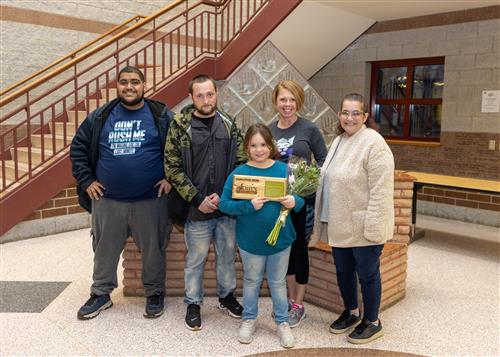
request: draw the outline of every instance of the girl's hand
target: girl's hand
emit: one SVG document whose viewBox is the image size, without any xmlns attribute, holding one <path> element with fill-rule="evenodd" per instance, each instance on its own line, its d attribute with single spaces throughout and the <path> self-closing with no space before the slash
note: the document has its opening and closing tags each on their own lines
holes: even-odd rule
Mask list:
<svg viewBox="0 0 500 357">
<path fill-rule="evenodd" d="M 258 210 L 262 208 L 263 206 L 268 200 L 265 198 L 255 197 L 257 198 L 252 199 L 251 202 L 255 210 Z"/>
<path fill-rule="evenodd" d="M 295 200 L 294 196 L 290 195 L 288 195 L 284 197 L 284 198 L 281 202 L 281 203 L 284 207 L 288 209 L 292 209 L 295 205 Z"/>
</svg>

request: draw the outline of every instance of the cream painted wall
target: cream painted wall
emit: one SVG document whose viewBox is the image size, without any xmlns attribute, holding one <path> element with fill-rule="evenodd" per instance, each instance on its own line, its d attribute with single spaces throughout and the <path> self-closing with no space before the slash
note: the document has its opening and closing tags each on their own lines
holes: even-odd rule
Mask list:
<svg viewBox="0 0 500 357">
<path fill-rule="evenodd" d="M 320 3 L 308 1 L 303 1 L 273 32 L 268 38 L 287 58 L 301 73 L 306 79 L 311 77 L 373 24 L 375 20 Z"/>
</svg>

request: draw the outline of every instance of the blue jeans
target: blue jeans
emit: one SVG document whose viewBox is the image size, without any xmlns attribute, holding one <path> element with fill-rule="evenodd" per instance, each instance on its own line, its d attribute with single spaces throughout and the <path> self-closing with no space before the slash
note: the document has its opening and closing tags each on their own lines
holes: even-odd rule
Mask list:
<svg viewBox="0 0 500 357">
<path fill-rule="evenodd" d="M 188 304 L 195 304 L 200 305 L 203 301 L 203 280 L 205 264 L 208 254 L 210 243 L 213 237 L 216 255 L 217 295 L 219 298 L 223 298 L 234 291 L 236 287 L 235 256 L 236 252 L 235 229 L 235 219 L 225 216 L 203 221 L 195 221 L 187 220 L 184 234 L 187 251 L 184 273 L 185 273 L 185 297 L 184 302 Z"/>
<path fill-rule="evenodd" d="M 287 248 L 275 254 L 267 256 L 252 254 L 243 250 L 240 247 L 240 254 L 242 259 L 244 275 L 243 282 L 243 320 L 256 320 L 258 313 L 258 300 L 261 286 L 264 275 L 266 273 L 268 283 L 272 298 L 274 315 L 276 323 L 288 322 L 288 305 L 287 296 L 286 275 L 291 247 Z"/>
<path fill-rule="evenodd" d="M 344 248 L 332 248 L 333 257 L 335 262 L 338 285 L 344 302 L 345 308 L 351 310 L 358 308 L 358 299 L 356 275 L 358 276 L 361 287 L 364 311 L 364 317 L 373 322 L 377 322 L 381 298 L 380 256 L 382 252 L 384 245 L 382 244 L 362 247 Z"/>
</svg>

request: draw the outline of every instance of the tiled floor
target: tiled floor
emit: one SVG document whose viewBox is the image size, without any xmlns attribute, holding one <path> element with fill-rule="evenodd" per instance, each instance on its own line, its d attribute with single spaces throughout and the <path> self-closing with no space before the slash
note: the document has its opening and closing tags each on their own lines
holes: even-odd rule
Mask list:
<svg viewBox="0 0 500 357">
<path fill-rule="evenodd" d="M 183 323 L 185 308 L 180 297 L 167 297 L 167 310 L 163 316 L 154 320 L 143 319 L 144 298 L 125 298 L 119 288 L 112 295 L 114 306 L 93 320 L 83 321 L 76 320 L 76 311 L 87 298 L 91 277 L 92 255 L 88 229 L 0 245 L 1 262 L 0 281 L 71 282 L 41 313 L 0 313 L 0 354 L 5 355 L 244 355 L 281 349 L 270 314 L 271 304 L 268 298 L 262 299 L 256 337 L 251 345 L 240 345 L 236 339 L 239 322 L 221 313 L 215 306 L 216 298 L 207 298 L 202 309 L 204 328 L 201 332 L 188 332 Z M 361 347 L 428 355 L 466 356 L 473 355 L 499 356 L 500 352 L 499 321 L 499 243 L 428 231 L 425 237 L 410 245 L 406 299 L 380 314 L 386 334 L 382 339 Z M 325 347 L 358 348 L 345 342 L 345 336 L 336 336 L 328 333 L 328 325 L 337 315 L 322 309 L 307 305 L 308 317 L 299 328 L 293 330 L 299 348 Z M 450 231 L 442 224 L 454 224 L 441 222 L 442 231 Z"/>
</svg>

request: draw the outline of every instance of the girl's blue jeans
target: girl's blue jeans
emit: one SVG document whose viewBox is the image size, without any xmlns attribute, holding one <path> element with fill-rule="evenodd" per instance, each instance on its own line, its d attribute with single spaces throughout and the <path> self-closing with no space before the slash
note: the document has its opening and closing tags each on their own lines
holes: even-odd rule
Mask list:
<svg viewBox="0 0 500 357">
<path fill-rule="evenodd" d="M 288 322 L 288 305 L 287 296 L 286 275 L 290 253 L 290 247 L 279 252 L 269 256 L 261 255 L 256 255 L 240 249 L 240 254 L 242 259 L 244 275 L 243 282 L 243 320 L 256 320 L 258 313 L 258 301 L 261 285 L 265 273 L 272 298 L 274 316 L 276 323 Z"/>
</svg>

